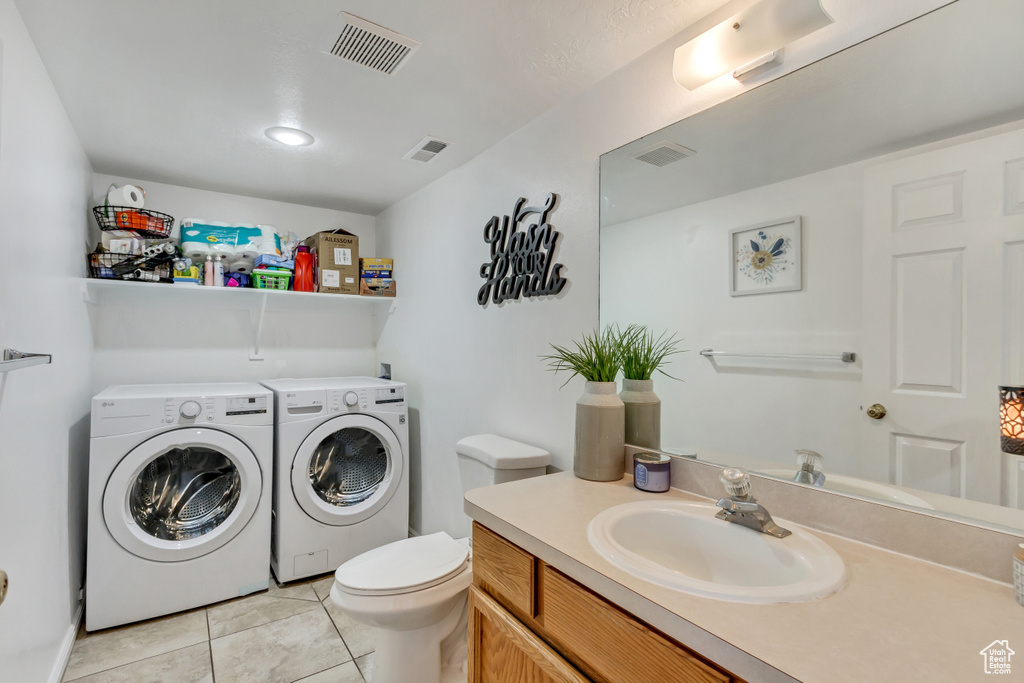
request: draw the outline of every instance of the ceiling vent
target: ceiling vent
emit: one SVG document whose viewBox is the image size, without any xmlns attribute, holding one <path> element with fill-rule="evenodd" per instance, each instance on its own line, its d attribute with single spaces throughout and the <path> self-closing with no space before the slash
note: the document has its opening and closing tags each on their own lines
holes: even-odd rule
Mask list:
<svg viewBox="0 0 1024 683">
<path fill-rule="evenodd" d="M 322 45 L 322 51 L 388 74 L 393 74 L 406 62 L 409 56 L 420 46 L 419 42 L 345 12 L 340 12 L 328 37 Z"/>
<path fill-rule="evenodd" d="M 428 136 L 422 140 L 402 158 L 405 160 L 410 160 L 422 162 L 428 162 L 445 149 L 452 143 Z"/>
<path fill-rule="evenodd" d="M 681 160 L 696 153 L 695 151 L 677 144 L 665 141 L 662 141 L 654 146 L 646 149 L 639 153 L 633 156 L 634 159 L 657 167 L 662 167 Z"/>
</svg>

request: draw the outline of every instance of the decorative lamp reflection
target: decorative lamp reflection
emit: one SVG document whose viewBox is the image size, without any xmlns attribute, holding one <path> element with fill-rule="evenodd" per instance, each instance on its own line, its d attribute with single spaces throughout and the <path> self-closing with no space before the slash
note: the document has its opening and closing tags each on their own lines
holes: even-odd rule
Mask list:
<svg viewBox="0 0 1024 683">
<path fill-rule="evenodd" d="M 1024 455 L 1024 386 L 1000 386 L 1001 448 L 1003 452 L 1019 455 Z"/>
</svg>

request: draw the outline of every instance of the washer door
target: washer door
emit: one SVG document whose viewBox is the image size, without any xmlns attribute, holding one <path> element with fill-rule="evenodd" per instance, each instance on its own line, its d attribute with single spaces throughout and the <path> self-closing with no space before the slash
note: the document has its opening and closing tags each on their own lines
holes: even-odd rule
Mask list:
<svg viewBox="0 0 1024 683">
<path fill-rule="evenodd" d="M 388 503 L 397 488 L 403 474 L 404 459 L 399 441 L 390 428 L 380 420 L 364 415 L 343 415 L 325 422 L 307 436 L 300 446 L 292 465 L 291 475 L 293 492 L 300 507 L 312 518 L 326 524 L 338 526 L 350 525 L 366 520 Z"/>
<path fill-rule="evenodd" d="M 224 432 L 202 428 L 189 428 L 170 431 L 154 437 L 135 447 L 120 461 L 108 479 L 103 496 L 103 510 L 106 527 L 117 542 L 130 553 L 151 560 L 169 562 L 193 559 L 212 552 L 226 544 L 242 530 L 253 516 L 261 497 L 263 476 L 255 455 L 242 441 Z"/>
</svg>

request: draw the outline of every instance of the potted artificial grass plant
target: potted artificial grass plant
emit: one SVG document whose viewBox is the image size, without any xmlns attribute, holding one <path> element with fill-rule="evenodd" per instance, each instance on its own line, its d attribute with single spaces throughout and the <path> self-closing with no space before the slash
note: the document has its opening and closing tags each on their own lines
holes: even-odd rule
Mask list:
<svg viewBox="0 0 1024 683">
<path fill-rule="evenodd" d="M 658 337 L 647 327 L 633 324 L 618 332 L 616 341 L 623 374 L 623 391 L 618 395 L 624 404 L 625 444 L 660 450 L 660 429 L 661 401 L 653 389 L 653 375 L 656 371 L 676 380 L 661 368 L 669 362 L 669 356 L 683 352 L 677 348 L 679 341 L 665 331 Z"/>
<path fill-rule="evenodd" d="M 616 393 L 616 376 L 620 370 L 619 345 L 616 333 L 609 327 L 602 332 L 597 330 L 583 335 L 582 340 L 573 342 L 573 348 L 551 344 L 554 354 L 542 356 L 548 363 L 550 369 L 556 372 L 571 371 L 570 379 L 578 374 L 585 379 L 584 393 L 577 402 L 574 448 L 574 474 L 580 478 L 596 481 L 612 481 L 621 479 L 624 473 L 624 438 L 625 406 Z"/>
</svg>

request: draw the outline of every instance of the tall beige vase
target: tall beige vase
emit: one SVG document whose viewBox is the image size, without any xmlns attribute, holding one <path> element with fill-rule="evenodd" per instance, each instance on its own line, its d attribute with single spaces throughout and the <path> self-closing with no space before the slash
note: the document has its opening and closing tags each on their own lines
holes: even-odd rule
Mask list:
<svg viewBox="0 0 1024 683">
<path fill-rule="evenodd" d="M 660 450 L 661 416 L 661 400 L 654 392 L 652 379 L 645 380 L 623 379 L 623 391 L 618 394 L 625 407 L 625 443 L 645 448 Z"/>
<path fill-rule="evenodd" d="M 622 479 L 624 472 L 624 434 L 625 406 L 616 393 L 617 386 L 615 382 L 596 382 L 586 381 L 584 393 L 577 402 L 574 462 L 574 472 L 577 477 L 595 481 L 612 481 Z"/>
</svg>

